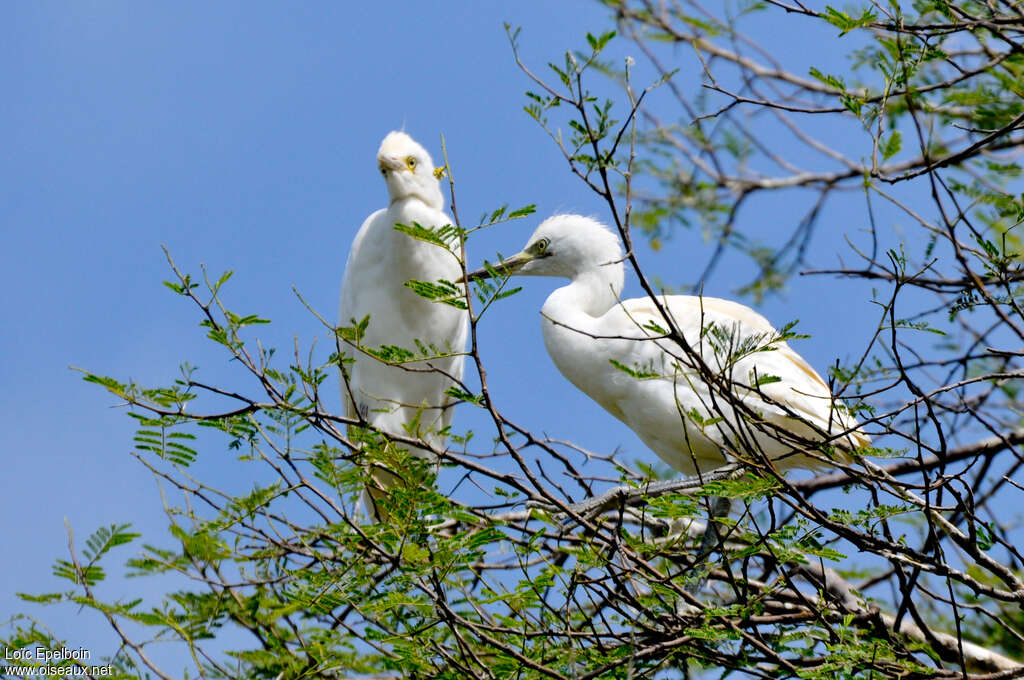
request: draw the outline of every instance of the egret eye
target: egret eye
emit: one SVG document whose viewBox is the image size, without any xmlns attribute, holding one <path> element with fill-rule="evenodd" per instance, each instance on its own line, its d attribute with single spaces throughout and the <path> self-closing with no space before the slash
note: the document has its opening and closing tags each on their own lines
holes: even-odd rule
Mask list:
<svg viewBox="0 0 1024 680">
<path fill-rule="evenodd" d="M 384 167 L 380 167 L 380 173 L 384 176 L 388 175 L 387 174 L 387 169 Z"/>
<path fill-rule="evenodd" d="M 532 249 L 535 254 L 539 255 L 544 254 L 550 244 L 550 240 L 547 238 L 542 238 L 537 241 L 533 244 Z"/>
<path fill-rule="evenodd" d="M 411 170 L 414 170 L 417 164 L 417 160 L 414 156 L 410 156 L 405 159 L 406 166 Z"/>
</svg>

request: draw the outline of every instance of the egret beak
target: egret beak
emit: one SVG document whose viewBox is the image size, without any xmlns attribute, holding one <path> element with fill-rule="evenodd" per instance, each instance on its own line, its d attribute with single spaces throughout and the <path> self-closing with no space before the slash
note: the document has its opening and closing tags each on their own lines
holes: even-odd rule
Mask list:
<svg viewBox="0 0 1024 680">
<path fill-rule="evenodd" d="M 378 164 L 379 168 L 382 172 L 395 171 L 399 171 L 405 168 L 405 165 L 402 160 L 396 158 L 384 156 L 378 156 Z"/>
<path fill-rule="evenodd" d="M 524 251 L 493 264 L 485 263 L 484 267 L 475 271 L 467 273 L 466 276 L 460 278 L 456 283 L 464 283 L 471 281 L 479 280 L 498 277 L 505 278 L 514 274 L 525 265 L 534 259 L 534 255 Z"/>
</svg>

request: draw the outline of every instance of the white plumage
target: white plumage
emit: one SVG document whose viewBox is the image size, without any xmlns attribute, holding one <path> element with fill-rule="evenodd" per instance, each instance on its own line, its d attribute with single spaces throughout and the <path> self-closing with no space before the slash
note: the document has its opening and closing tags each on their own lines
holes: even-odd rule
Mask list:
<svg viewBox="0 0 1024 680">
<path fill-rule="evenodd" d="M 712 378 L 676 343 L 662 336 L 669 326 L 649 298 L 618 300 L 625 280 L 619 238 L 596 220 L 576 215 L 557 215 L 542 222 L 523 251 L 492 268 L 506 274 L 565 277 L 571 282 L 550 294 L 541 310 L 544 345 L 561 374 L 635 432 L 664 461 L 683 474 L 705 473 L 737 458 L 758 459 L 758 451 L 773 459 L 780 469 L 818 466 L 823 463 L 798 452 L 828 439 L 838 451 L 848 451 L 871 441 L 836 402 L 824 380 L 782 340 L 766 318 L 739 303 L 708 297 L 664 296 L 659 299 L 688 343 L 702 359 Z M 485 269 L 468 275 L 470 279 L 489 276 Z"/>
<path fill-rule="evenodd" d="M 417 352 L 417 341 L 456 355 L 393 366 L 358 351 L 353 353 L 355 362 L 348 365 L 349 385 L 342 384 L 342 398 L 350 418 L 360 413 L 370 424 L 387 433 L 420 439 L 431 448 L 444 447 L 444 429 L 451 425 L 453 399 L 445 394 L 454 379 L 461 379 L 467 331 L 466 311 L 422 298 L 404 284 L 411 279 L 431 282 L 441 279 L 453 281 L 462 274 L 456 255 L 446 249 L 411 237 L 395 229 L 396 224 L 437 228 L 453 223 L 444 210 L 444 199 L 430 155 L 406 133 L 395 131 L 383 138 L 376 161 L 388 187 L 389 205 L 366 218 L 352 244 L 345 271 L 340 301 L 339 326 L 353 326 L 369 314 L 370 320 L 360 344 L 369 348 L 391 345 Z M 402 471 L 374 469 L 366 488 L 393 486 L 402 476 Z M 368 493 L 363 495 L 371 518 L 378 518 L 374 500 L 380 494 Z M 426 448 L 408 447 L 413 454 L 433 461 L 436 457 Z M 406 430 L 415 423 L 413 432 Z"/>
</svg>

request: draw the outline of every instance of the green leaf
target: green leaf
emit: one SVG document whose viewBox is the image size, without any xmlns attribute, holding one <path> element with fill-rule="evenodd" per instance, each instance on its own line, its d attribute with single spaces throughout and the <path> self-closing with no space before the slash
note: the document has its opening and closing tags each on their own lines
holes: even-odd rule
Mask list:
<svg viewBox="0 0 1024 680">
<path fill-rule="evenodd" d="M 548 63 L 549 68 L 557 74 L 564 85 L 567 87 L 570 85 L 570 78 L 567 72 L 562 70 L 553 63 Z"/>
<path fill-rule="evenodd" d="M 532 214 L 536 212 L 536 204 L 531 204 L 512 211 L 506 216 L 511 219 L 521 218 Z"/>
<path fill-rule="evenodd" d="M 81 566 L 80 570 L 75 568 L 74 564 L 65 560 L 57 559 L 52 568 L 52 574 L 60 578 L 64 578 L 76 584 L 92 586 L 104 580 L 105 576 L 105 572 L 100 566 L 94 565 Z"/>
<path fill-rule="evenodd" d="M 440 280 L 436 282 L 414 280 L 405 281 L 404 286 L 410 289 L 418 295 L 426 299 L 462 309 L 468 308 L 462 289 L 454 283 L 444 280 Z"/>
<path fill-rule="evenodd" d="M 415 221 L 411 226 L 399 223 L 394 224 L 394 229 L 415 239 L 450 250 L 458 243 L 458 238 L 462 231 L 452 225 L 445 225 L 433 228 L 426 228 Z"/>
<path fill-rule="evenodd" d="M 615 37 L 616 33 L 615 31 L 609 31 L 597 37 L 588 32 L 586 35 L 586 40 L 595 54 L 601 51 L 611 39 Z"/>
<path fill-rule="evenodd" d="M 132 525 L 126 523 L 119 525 L 115 524 L 97 529 L 86 541 L 86 548 L 82 551 L 91 563 L 114 547 L 129 543 L 142 535 L 125 531 Z"/>
<path fill-rule="evenodd" d="M 370 315 L 368 314 L 358 321 L 353 318 L 348 321 L 353 325 L 346 327 L 340 327 L 336 329 L 337 335 L 343 340 L 359 344 L 365 336 L 370 320 Z"/>
<path fill-rule="evenodd" d="M 507 209 L 507 204 L 506 204 L 493 211 L 487 220 L 481 219 L 481 223 L 487 222 L 488 223 L 494 223 L 502 217 Z"/>
<path fill-rule="evenodd" d="M 619 370 L 634 378 L 643 380 L 657 378 L 661 377 L 659 373 L 653 371 L 653 366 L 642 367 L 636 366 L 631 368 L 614 359 L 609 359 L 609 363 Z"/>
<path fill-rule="evenodd" d="M 110 392 L 120 397 L 125 397 L 128 390 L 128 385 L 122 383 L 112 378 L 104 376 L 100 376 L 90 373 L 86 373 L 83 377 L 84 381 L 98 384 L 104 387 Z"/>
<path fill-rule="evenodd" d="M 880 144 L 880 149 L 882 152 L 884 160 L 887 160 L 897 154 L 901 149 L 901 135 L 898 130 L 892 132 L 884 143 Z"/>
<path fill-rule="evenodd" d="M 868 25 L 876 21 L 876 15 L 868 9 L 866 7 L 859 17 L 854 18 L 845 13 L 830 6 L 826 6 L 825 11 L 822 15 L 824 19 L 836 27 L 840 28 L 840 36 L 844 35 L 852 30 Z"/>
<path fill-rule="evenodd" d="M 445 392 L 445 394 L 459 400 L 478 405 L 478 406 L 483 405 L 484 401 L 483 395 L 475 395 L 459 388 L 455 386 L 450 386 Z"/>
<path fill-rule="evenodd" d="M 832 75 L 823 73 L 815 67 L 812 67 L 808 70 L 810 75 L 821 82 L 841 92 L 846 92 L 846 87 L 842 79 Z"/>
<path fill-rule="evenodd" d="M 494 300 L 500 300 L 509 297 L 518 293 L 522 290 L 522 287 L 513 287 L 513 288 L 501 290 L 494 295 Z"/>
<path fill-rule="evenodd" d="M 947 335 L 945 331 L 932 327 L 927 321 L 913 321 L 909 319 L 898 319 L 895 323 L 895 327 L 913 330 L 918 330 L 927 332 L 942 336 Z"/>
<path fill-rule="evenodd" d="M 24 601 L 44 604 L 48 604 L 63 601 L 66 596 L 64 593 L 45 593 L 37 595 L 33 595 L 19 592 L 15 595 L 20 599 Z"/>
</svg>

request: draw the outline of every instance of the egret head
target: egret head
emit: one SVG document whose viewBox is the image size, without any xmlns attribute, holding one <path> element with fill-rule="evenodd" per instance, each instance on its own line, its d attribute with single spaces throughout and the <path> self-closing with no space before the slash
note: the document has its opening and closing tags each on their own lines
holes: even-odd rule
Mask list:
<svg viewBox="0 0 1024 680">
<path fill-rule="evenodd" d="M 504 275 L 548 276 L 575 279 L 584 274 L 593 273 L 610 280 L 617 290 L 621 290 L 623 277 L 622 252 L 617 235 L 595 219 L 579 215 L 565 214 L 550 217 L 539 225 L 521 252 L 490 267 L 492 271 Z M 490 277 L 486 268 L 467 275 L 470 280 Z"/>
<path fill-rule="evenodd" d="M 436 210 L 442 210 L 444 206 L 444 198 L 440 188 L 440 183 L 429 153 L 406 133 L 399 131 L 392 131 L 383 139 L 377 155 L 378 167 L 385 179 L 388 189 L 391 202 L 414 196 Z"/>
</svg>

